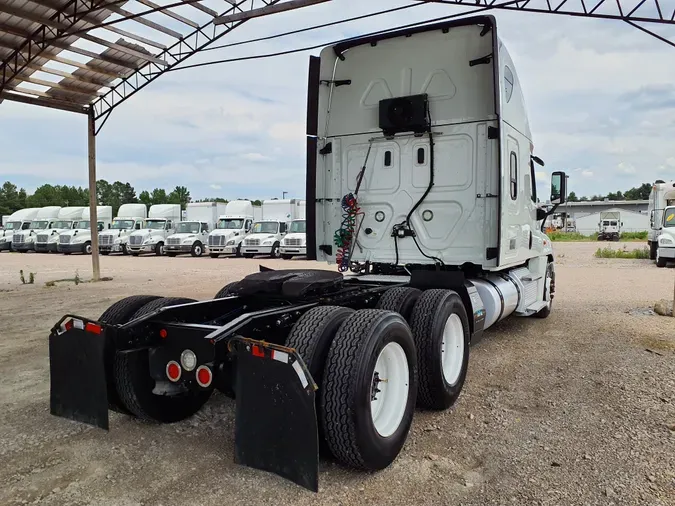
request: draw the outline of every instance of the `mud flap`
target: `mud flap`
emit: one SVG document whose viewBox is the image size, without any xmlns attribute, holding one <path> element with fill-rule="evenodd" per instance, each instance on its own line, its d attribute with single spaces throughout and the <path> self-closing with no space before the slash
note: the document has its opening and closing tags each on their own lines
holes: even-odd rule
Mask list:
<svg viewBox="0 0 675 506">
<path fill-rule="evenodd" d="M 50 412 L 54 415 L 96 426 L 106 430 L 109 430 L 108 407 L 108 400 L 104 359 L 104 348 L 105 338 L 100 325 L 82 318 L 66 316 L 53 328 L 49 338 L 50 380 Z"/>
<path fill-rule="evenodd" d="M 236 462 L 256 469 L 272 472 L 314 492 L 318 492 L 318 476 L 319 456 L 317 419 L 315 407 L 315 392 L 317 387 L 303 362 L 294 350 L 281 346 L 245 339 L 234 338 L 230 343 L 230 350 L 236 354 L 237 371 L 236 385 L 235 446 Z"/>
</svg>

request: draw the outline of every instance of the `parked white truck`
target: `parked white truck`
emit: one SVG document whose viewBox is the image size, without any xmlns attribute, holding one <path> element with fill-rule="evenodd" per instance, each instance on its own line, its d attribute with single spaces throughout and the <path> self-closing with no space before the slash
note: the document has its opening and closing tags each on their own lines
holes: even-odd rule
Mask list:
<svg viewBox="0 0 675 506">
<path fill-rule="evenodd" d="M 60 233 L 69 230 L 74 229 L 76 223 L 82 219 L 82 215 L 86 208 L 81 205 L 76 207 L 65 207 L 61 208 L 56 219 L 51 224 L 47 229 L 41 230 L 37 233 L 34 248 L 36 252 L 57 252 Z"/>
<path fill-rule="evenodd" d="M 240 246 L 246 235 L 250 230 L 254 219 L 255 208 L 260 206 L 253 206 L 250 200 L 238 200 L 227 203 L 224 215 L 219 216 L 215 229 L 208 235 L 208 252 L 211 258 L 217 258 L 220 254 L 241 256 Z"/>
<path fill-rule="evenodd" d="M 546 216 L 537 206 L 533 144 L 520 83 L 493 16 L 474 16 L 346 40 L 324 49 L 309 65 L 307 187 L 308 255 L 338 265 L 338 273 L 322 269 L 264 269 L 225 286 L 211 299 L 135 296 L 117 301 L 96 319 L 66 314 L 53 327 L 49 337 L 52 413 L 108 429 L 109 409 L 161 424 L 188 419 L 202 408 L 216 388 L 237 400 L 234 433 L 237 462 L 254 468 L 271 471 L 315 492 L 319 490 L 319 447 L 344 466 L 375 472 L 389 467 L 405 447 L 417 408 L 440 411 L 453 407 L 467 417 L 467 406 L 457 402 L 469 376 L 470 348 L 490 328 L 509 316 L 547 318 L 552 310 L 556 278 L 551 240 L 537 226 Z M 554 206 L 565 201 L 566 177 L 561 171 L 551 173 L 551 201 Z M 72 386 L 86 382 L 89 388 L 73 396 Z M 194 288 L 185 286 L 185 296 L 194 296 Z"/>
<path fill-rule="evenodd" d="M 184 254 L 189 253 L 194 257 L 201 257 L 206 249 L 210 232 L 212 232 L 219 216 L 226 211 L 226 204 L 213 202 L 188 203 L 184 219 L 181 223 L 178 223 L 175 229 L 175 233 L 167 237 L 164 249 L 167 256 L 174 257 L 179 254 Z"/>
<path fill-rule="evenodd" d="M 150 207 L 147 220 L 145 220 L 140 230 L 137 230 L 131 233 L 129 238 L 128 247 L 133 256 L 137 256 L 141 253 L 154 253 L 159 256 L 164 254 L 164 248 L 167 237 L 175 233 L 176 224 L 181 220 L 181 208 L 180 204 L 157 204 Z"/>
<path fill-rule="evenodd" d="M 282 258 L 287 260 L 291 259 L 295 256 L 306 256 L 306 200 L 301 200 L 296 202 L 297 208 L 297 218 L 290 222 L 287 235 L 282 240 L 280 244 L 280 254 Z"/>
<path fill-rule="evenodd" d="M 106 255 L 113 253 L 121 253 L 124 255 L 129 255 L 128 245 L 129 237 L 134 230 L 140 230 L 143 222 L 147 217 L 148 210 L 146 204 L 132 203 L 121 205 L 118 210 L 117 215 L 113 220 L 110 229 L 102 231 L 99 235 L 99 250 L 101 254 Z"/>
<path fill-rule="evenodd" d="M 619 241 L 620 237 L 622 224 L 619 211 L 606 211 L 604 212 L 600 212 L 599 230 L 597 239 L 600 241 Z"/>
<path fill-rule="evenodd" d="M 658 239 L 664 226 L 664 221 L 663 212 L 666 207 L 675 205 L 675 181 L 666 182 L 662 180 L 657 180 L 653 185 L 649 196 L 648 211 L 650 222 L 650 227 L 647 240 L 650 253 L 650 260 L 656 260 L 659 243 Z"/>
<path fill-rule="evenodd" d="M 252 258 L 256 255 L 268 255 L 272 258 L 280 258 L 280 243 L 286 234 L 291 221 L 298 218 L 303 209 L 298 199 L 273 199 L 263 201 L 262 208 L 262 219 L 254 222 L 250 232 L 245 238 L 241 245 L 241 254 L 246 258 Z"/>
<path fill-rule="evenodd" d="M 0 251 L 11 251 L 13 236 L 16 232 L 29 229 L 31 223 L 36 216 L 40 208 L 26 208 L 14 212 L 8 219 L 3 230 L 0 234 Z"/>
<path fill-rule="evenodd" d="M 74 224 L 73 229 L 63 232 L 59 236 L 59 242 L 56 250 L 67 255 L 74 253 L 92 254 L 90 210 L 87 206 L 82 212 L 81 219 Z M 112 220 L 112 206 L 97 206 L 97 223 L 94 233 L 98 233 L 106 229 L 110 228 Z"/>
<path fill-rule="evenodd" d="M 35 217 L 31 222 L 27 229 L 15 232 L 12 239 L 12 250 L 23 253 L 30 251 L 35 249 L 35 242 L 38 232 L 48 229 L 57 217 L 61 207 L 57 206 L 48 206 L 39 209 Z"/>
</svg>

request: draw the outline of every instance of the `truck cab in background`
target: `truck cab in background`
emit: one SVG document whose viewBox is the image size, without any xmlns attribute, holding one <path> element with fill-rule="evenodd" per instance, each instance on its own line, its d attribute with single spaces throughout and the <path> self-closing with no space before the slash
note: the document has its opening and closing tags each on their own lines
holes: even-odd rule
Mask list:
<svg viewBox="0 0 675 506">
<path fill-rule="evenodd" d="M 287 232 L 290 222 L 295 219 L 303 218 L 305 214 L 305 207 L 300 199 L 270 199 L 262 202 L 262 219 L 255 222 L 250 233 L 244 240 L 241 246 L 241 253 L 246 259 L 261 254 L 268 255 L 272 258 L 279 258 L 281 254 L 280 250 L 281 242 Z"/>
<path fill-rule="evenodd" d="M 12 240 L 12 250 L 23 253 L 28 251 L 35 250 L 35 244 L 38 232 L 51 228 L 53 222 L 58 217 L 61 207 L 57 206 L 47 206 L 39 209 L 35 217 L 31 222 L 28 228 L 15 233 Z"/>
<path fill-rule="evenodd" d="M 662 226 L 657 241 L 658 246 L 655 259 L 657 267 L 665 267 L 668 262 L 675 261 L 675 205 L 665 207 L 662 213 Z"/>
<path fill-rule="evenodd" d="M 0 251 L 12 251 L 12 243 L 14 234 L 23 230 L 26 230 L 30 228 L 30 224 L 35 218 L 40 208 L 26 208 L 17 211 L 11 215 L 7 219 L 4 230 L 0 234 Z"/>
<path fill-rule="evenodd" d="M 622 223 L 620 219 L 620 212 L 614 211 L 608 211 L 606 212 L 601 212 L 600 217 L 598 239 L 600 241 L 619 241 L 621 232 Z"/>
<path fill-rule="evenodd" d="M 35 241 L 34 248 L 36 252 L 57 252 L 60 233 L 74 228 L 77 222 L 81 220 L 83 212 L 87 209 L 83 206 L 77 207 L 65 207 L 61 208 L 56 219 L 51 224 L 51 226 L 38 232 Z"/>
<path fill-rule="evenodd" d="M 89 208 L 84 208 L 81 219 L 74 224 L 72 229 L 59 234 L 59 240 L 57 248 L 58 252 L 68 255 L 72 253 L 92 254 L 90 212 Z M 97 206 L 97 214 L 98 222 L 93 233 L 98 233 L 106 229 L 110 228 L 112 220 L 112 206 Z"/>
<path fill-rule="evenodd" d="M 137 256 L 141 253 L 154 253 L 159 256 L 164 255 L 164 248 L 167 237 L 175 233 L 176 224 L 181 220 L 181 206 L 178 204 L 158 204 L 150 207 L 148 215 L 148 219 L 144 221 L 142 228 L 131 233 L 129 239 L 128 248 L 133 256 Z"/>
<path fill-rule="evenodd" d="M 227 203 L 224 215 L 219 216 L 218 220 L 215 227 L 208 237 L 208 252 L 211 258 L 217 258 L 220 254 L 229 255 L 241 256 L 240 246 L 245 236 L 250 232 L 252 224 L 255 219 L 256 207 L 248 200 L 238 200 Z"/>
<path fill-rule="evenodd" d="M 669 206 L 675 206 L 675 181 L 666 182 L 662 180 L 657 180 L 653 185 L 649 196 L 648 211 L 650 222 L 650 228 L 648 232 L 647 242 L 650 252 L 650 260 L 657 260 L 657 250 L 659 246 L 659 237 L 664 226 L 664 216 L 663 218 L 664 209 Z"/>
<path fill-rule="evenodd" d="M 106 255 L 113 253 L 121 253 L 125 255 L 129 254 L 128 245 L 129 237 L 134 230 L 140 230 L 142 223 L 147 217 L 148 210 L 146 204 L 123 204 L 119 208 L 116 216 L 110 228 L 99 233 L 99 250 L 101 254 Z"/>
<path fill-rule="evenodd" d="M 280 247 L 280 252 L 282 259 L 289 260 L 296 256 L 306 256 L 307 252 L 307 245 L 306 222 L 303 216 L 303 219 L 294 220 L 290 222 L 288 232 L 281 242 Z"/>
<path fill-rule="evenodd" d="M 208 240 L 209 234 L 213 229 L 220 213 L 225 211 L 227 205 L 215 202 L 188 203 L 184 221 L 177 224 L 175 233 L 167 237 L 165 248 L 165 252 L 167 256 L 174 257 L 179 254 L 189 253 L 194 257 L 201 257 L 205 251 Z"/>
</svg>

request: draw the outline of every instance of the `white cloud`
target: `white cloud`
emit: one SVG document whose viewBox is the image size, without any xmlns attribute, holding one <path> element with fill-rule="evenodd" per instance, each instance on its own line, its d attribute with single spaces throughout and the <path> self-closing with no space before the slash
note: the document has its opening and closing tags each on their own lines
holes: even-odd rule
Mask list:
<svg viewBox="0 0 675 506">
<path fill-rule="evenodd" d="M 592 178 L 594 175 L 593 171 L 585 169 L 586 170 L 582 170 L 581 173 L 582 177 L 587 178 Z"/>
<path fill-rule="evenodd" d="M 240 154 L 240 158 L 250 161 L 257 162 L 269 161 L 273 159 L 267 156 L 260 153 L 246 153 L 241 155 Z"/>
<path fill-rule="evenodd" d="M 623 174 L 630 175 L 635 174 L 636 170 L 634 166 L 628 163 L 620 162 L 616 167 L 617 171 Z"/>
<path fill-rule="evenodd" d="M 222 186 L 217 184 L 210 184 L 209 186 L 211 189 L 218 190 L 222 189 Z"/>
</svg>

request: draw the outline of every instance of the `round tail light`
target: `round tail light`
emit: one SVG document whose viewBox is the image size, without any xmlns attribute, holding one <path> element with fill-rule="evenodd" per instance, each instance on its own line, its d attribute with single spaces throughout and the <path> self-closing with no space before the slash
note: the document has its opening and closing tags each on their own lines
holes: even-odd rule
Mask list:
<svg viewBox="0 0 675 506">
<path fill-rule="evenodd" d="M 197 382 L 200 386 L 205 388 L 210 386 L 213 377 L 212 372 L 209 367 L 203 365 L 198 367 L 196 373 L 196 378 Z"/>
<path fill-rule="evenodd" d="M 180 379 L 182 372 L 180 365 L 175 361 L 169 361 L 166 367 L 166 375 L 172 382 L 176 382 Z"/>
</svg>

